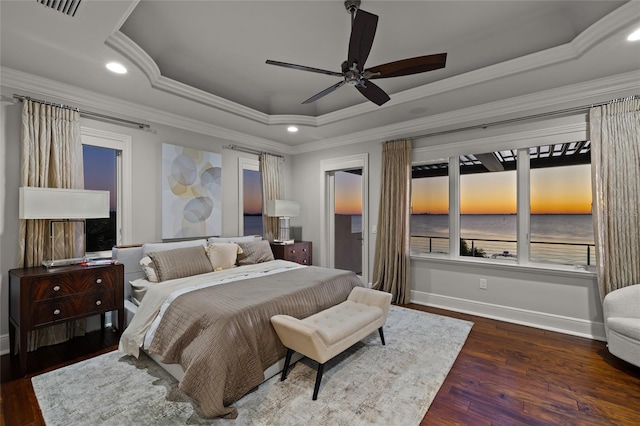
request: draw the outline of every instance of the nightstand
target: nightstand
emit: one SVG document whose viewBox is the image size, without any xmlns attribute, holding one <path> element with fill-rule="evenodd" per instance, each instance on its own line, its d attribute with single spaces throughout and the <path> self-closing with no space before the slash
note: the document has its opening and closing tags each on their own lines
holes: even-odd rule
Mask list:
<svg viewBox="0 0 640 426">
<path fill-rule="evenodd" d="M 283 244 L 271 243 L 271 248 L 275 258 L 295 262 L 304 265 L 312 265 L 312 243 L 308 241 L 297 241 L 291 244 Z"/>
<path fill-rule="evenodd" d="M 36 267 L 9 270 L 9 313 L 11 354 L 15 353 L 15 328 L 19 328 L 19 353 L 21 370 L 26 373 L 27 359 L 27 334 L 31 331 L 55 324 L 101 314 L 102 326 L 104 330 L 104 313 L 118 310 L 118 327 L 124 327 L 124 264 L 115 264 L 86 267 L 77 265 L 52 268 Z"/>
</svg>

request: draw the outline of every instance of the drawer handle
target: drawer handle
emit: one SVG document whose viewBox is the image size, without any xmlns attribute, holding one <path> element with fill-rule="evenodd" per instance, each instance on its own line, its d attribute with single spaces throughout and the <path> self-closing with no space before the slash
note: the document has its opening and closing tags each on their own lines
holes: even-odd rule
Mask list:
<svg viewBox="0 0 640 426">
<path fill-rule="evenodd" d="M 308 250 L 305 248 L 304 247 L 303 252 L 306 252 Z"/>
<path fill-rule="evenodd" d="M 303 263 L 306 264 L 307 262 L 306 258 L 305 260 L 304 258 Z"/>
<path fill-rule="evenodd" d="M 101 300 L 97 300 L 95 304 L 98 306 L 100 306 L 102 304 Z"/>
<path fill-rule="evenodd" d="M 102 280 L 103 279 L 100 278 L 96 279 L 96 283 L 99 284 L 103 283 L 102 282 Z"/>
<path fill-rule="evenodd" d="M 57 292 L 59 291 L 61 287 L 58 285 L 57 285 L 53 287 L 53 291 Z"/>
<path fill-rule="evenodd" d="M 54 315 L 59 315 L 61 312 L 61 310 L 59 309 L 55 309 L 53 312 Z"/>
<path fill-rule="evenodd" d="M 291 250 L 291 253 L 294 254 L 295 254 L 295 250 Z"/>
</svg>

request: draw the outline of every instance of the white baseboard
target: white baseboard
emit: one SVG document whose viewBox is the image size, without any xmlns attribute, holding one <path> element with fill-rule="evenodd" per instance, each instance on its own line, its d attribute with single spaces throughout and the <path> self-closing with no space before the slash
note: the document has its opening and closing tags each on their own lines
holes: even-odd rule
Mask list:
<svg viewBox="0 0 640 426">
<path fill-rule="evenodd" d="M 0 355 L 5 355 L 10 353 L 10 345 L 9 334 L 3 334 L 5 335 L 0 335 Z"/>
<path fill-rule="evenodd" d="M 605 332 L 603 323 L 596 322 L 575 318 L 505 306 L 498 305 L 417 291 L 411 291 L 411 302 L 417 304 L 459 312 L 532 327 L 587 338 L 594 340 L 606 341 Z"/>
</svg>

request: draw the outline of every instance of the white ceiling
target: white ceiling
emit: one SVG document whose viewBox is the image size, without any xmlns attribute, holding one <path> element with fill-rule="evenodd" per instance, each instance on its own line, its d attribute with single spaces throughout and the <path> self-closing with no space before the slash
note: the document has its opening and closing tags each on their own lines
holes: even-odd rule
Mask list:
<svg viewBox="0 0 640 426">
<path fill-rule="evenodd" d="M 4 73 L 15 70 L 63 83 L 141 107 L 139 117 L 145 117 L 144 109 L 159 110 L 232 132 L 231 139 L 240 134 L 251 141 L 297 146 L 380 128 L 386 129 L 436 117 L 457 110 L 606 77 L 640 70 L 640 43 L 631 44 L 623 39 L 640 24 L 640 1 L 632 1 L 366 1 L 360 7 L 380 17 L 367 67 L 410 57 L 448 52 L 447 68 L 417 75 L 375 80 L 392 98 L 381 108 L 368 101 L 352 87 L 345 86 L 310 105 L 300 105 L 304 99 L 338 82 L 340 78 L 266 65 L 266 58 L 335 71 L 346 58 L 351 18 L 340 1 L 82 1 L 75 18 L 39 5 L 35 0 L 1 1 L 1 62 Z M 115 59 L 126 65 L 130 72 L 120 77 L 105 70 L 104 63 Z M 287 124 L 297 124 L 302 130 L 293 136 L 283 131 Z"/>
</svg>

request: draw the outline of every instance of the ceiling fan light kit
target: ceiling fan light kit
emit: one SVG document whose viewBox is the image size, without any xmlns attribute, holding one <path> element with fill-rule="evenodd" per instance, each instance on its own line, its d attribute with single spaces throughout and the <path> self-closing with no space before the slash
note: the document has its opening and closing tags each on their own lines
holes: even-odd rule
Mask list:
<svg viewBox="0 0 640 426">
<path fill-rule="evenodd" d="M 347 12 L 351 14 L 352 27 L 348 49 L 347 60 L 341 64 L 341 72 L 337 72 L 277 61 L 267 60 L 267 64 L 305 71 L 341 77 L 341 81 L 318 93 L 301 103 L 311 103 L 325 96 L 346 84 L 354 87 L 364 96 L 372 102 L 380 106 L 390 100 L 388 94 L 382 89 L 370 81 L 370 79 L 395 77 L 416 74 L 443 68 L 446 64 L 446 53 L 416 57 L 392 62 L 365 69 L 364 65 L 371 50 L 377 26 L 378 16 L 360 9 L 361 0 L 346 0 L 344 4 Z"/>
</svg>

